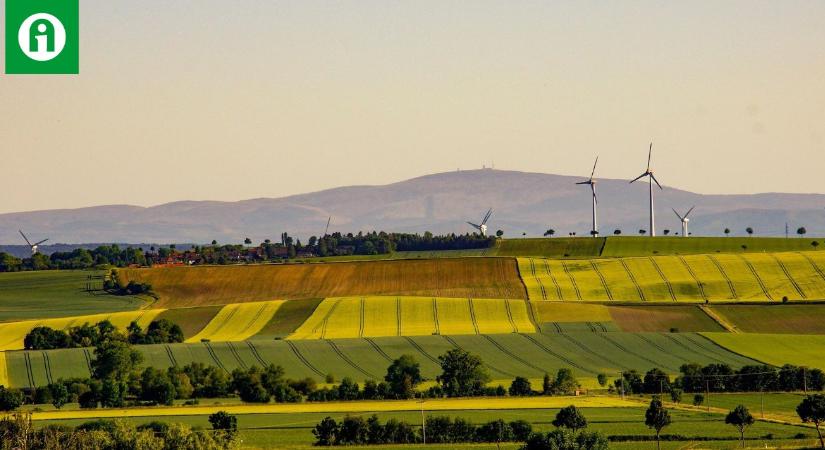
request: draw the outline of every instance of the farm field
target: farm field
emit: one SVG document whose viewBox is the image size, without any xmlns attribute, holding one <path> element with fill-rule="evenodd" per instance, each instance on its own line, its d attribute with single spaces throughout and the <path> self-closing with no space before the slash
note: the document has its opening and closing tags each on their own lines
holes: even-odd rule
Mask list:
<svg viewBox="0 0 825 450">
<path fill-rule="evenodd" d="M 609 436 L 630 435 L 647 436 L 651 433 L 644 424 L 644 407 L 634 401 L 611 407 L 599 406 L 597 402 L 590 402 L 589 397 L 568 398 L 560 397 L 517 398 L 518 406 L 507 406 L 513 399 L 443 400 L 425 402 L 425 415 L 459 417 L 475 424 L 480 424 L 501 418 L 506 421 L 523 420 L 529 421 L 535 430 L 545 432 L 554 428 L 550 423 L 560 407 L 574 404 L 582 409 L 590 424 L 589 431 L 599 431 Z M 309 449 L 314 441 L 311 429 L 327 415 L 339 421 L 346 415 L 370 416 L 375 413 L 383 422 L 390 419 L 403 420 L 418 428 L 421 420 L 420 404 L 413 402 L 407 407 L 392 406 L 390 410 L 384 403 L 396 404 L 398 402 L 351 402 L 331 404 L 329 411 L 270 413 L 265 412 L 236 414 L 244 446 L 270 449 L 274 442 L 281 449 Z M 722 414 L 697 411 L 670 410 L 674 423 L 666 429 L 666 434 L 677 434 L 696 439 L 708 438 L 729 439 L 728 442 L 702 442 L 700 448 L 736 448 L 737 431 L 725 423 Z M 748 436 L 755 438 L 772 434 L 773 440 L 752 440 L 747 444 L 764 448 L 765 443 L 788 445 L 801 441 L 792 439 L 800 432 L 809 436 L 805 443 L 813 442 L 814 431 L 798 426 L 758 421 L 749 429 Z M 145 411 L 162 410 L 163 420 L 185 423 L 191 426 L 209 426 L 205 415 L 189 413 L 187 408 L 150 408 Z M 88 419 L 69 418 L 54 419 L 50 410 L 35 415 L 35 426 L 43 426 L 51 424 L 78 425 Z M 630 449 L 647 448 L 651 443 L 632 442 L 611 444 L 611 449 Z M 461 445 L 451 444 L 440 448 L 495 449 L 496 445 L 475 444 Z M 690 441 L 663 442 L 663 449 L 685 448 Z M 233 406 L 198 407 L 210 411 L 225 409 L 234 414 L 238 413 Z M 144 416 L 125 417 L 138 424 L 150 422 L 153 418 Z M 398 449 L 423 448 L 419 446 L 381 446 L 380 449 Z M 501 448 L 516 449 L 519 444 L 502 444 Z M 74 411 L 60 411 L 62 417 L 71 416 Z M 167 415 L 165 410 L 170 410 L 178 415 Z M 261 409 L 279 405 L 264 405 Z M 136 410 L 125 410 L 128 415 Z M 372 447 L 347 447 L 352 448 L 376 448 Z M 98 410 L 104 414 L 109 410 Z"/>
<path fill-rule="evenodd" d="M 749 333 L 776 333 L 799 334 L 825 334 L 825 304 L 775 304 L 770 305 L 714 305 L 712 309 L 734 325 L 739 331 Z"/>
<path fill-rule="evenodd" d="M 607 238 L 571 238 L 562 237 L 558 238 L 530 238 L 502 239 L 498 241 L 494 255 L 501 256 L 545 257 L 550 258 L 587 258 L 600 256 Z"/>
<path fill-rule="evenodd" d="M 491 298 L 525 298 L 525 293 L 514 260 L 505 258 L 440 258 L 442 259 L 329 263 L 317 264 L 283 264 L 236 266 L 186 267 L 170 267 L 150 269 L 126 269 L 119 272 L 122 284 L 132 280 L 150 283 L 160 298 L 157 306 L 168 307 L 196 306 L 279 299 L 294 299 L 362 295 L 395 295 Z"/>
<path fill-rule="evenodd" d="M 825 369 L 825 335 L 762 334 L 752 333 L 702 333 L 702 334 L 728 350 L 777 366 L 781 366 L 786 363 L 801 366 L 813 367 Z"/>
<path fill-rule="evenodd" d="M 95 324 L 106 319 L 116 327 L 123 330 L 133 321 L 137 321 L 140 326 L 145 329 L 151 321 L 165 310 L 159 309 L 148 309 L 132 311 L 111 313 L 105 313 L 90 315 L 15 322 L 5 323 L 0 323 L 0 351 L 11 350 L 16 350 L 24 348 L 24 338 L 34 327 L 43 326 L 63 330 L 76 326 L 80 326 L 86 323 Z"/>
<path fill-rule="evenodd" d="M 423 377 L 432 380 L 441 371 L 436 358 L 451 348 L 458 347 L 479 355 L 494 379 L 506 385 L 515 375 L 538 379 L 561 368 L 572 368 L 577 377 L 588 380 L 601 373 L 614 374 L 621 370 L 635 369 L 641 371 L 659 367 L 671 374 L 676 374 L 680 365 L 687 361 L 705 364 L 723 362 L 737 367 L 758 362 L 726 350 L 695 333 L 636 333 L 576 331 L 559 333 L 523 334 L 518 333 L 483 335 L 382 337 L 357 339 L 301 340 L 251 340 L 243 342 L 206 342 L 136 346 L 144 356 L 144 365 L 163 369 L 176 364 L 180 366 L 196 361 L 219 367 L 229 372 L 237 368 L 275 364 L 284 367 L 287 377 L 295 379 L 310 377 L 320 381 L 329 373 L 339 380 L 345 377 L 362 380 L 382 378 L 390 361 L 404 354 L 412 354 L 420 364 Z M 61 378 L 89 376 L 89 360 L 93 357 L 91 348 L 41 351 L 17 351 L 5 353 L 9 384 L 13 387 L 41 386 Z"/>
<path fill-rule="evenodd" d="M 44 318 L 50 318 L 134 310 L 144 306 L 143 300 L 132 297 L 121 297 L 107 294 L 102 291 L 91 293 L 85 291 L 88 275 L 99 276 L 104 272 L 96 271 L 38 271 L 27 272 L 0 273 L 0 322 L 5 322 Z M 98 287 L 102 282 L 96 281 Z"/>
<path fill-rule="evenodd" d="M 518 258 L 518 267 L 531 301 L 603 301 L 692 302 L 745 300 L 750 301 L 777 301 L 785 297 L 794 300 L 818 299 L 825 298 L 825 252 L 792 253 L 691 255 L 579 260 L 570 261 L 546 259 Z"/>
<path fill-rule="evenodd" d="M 724 328 L 702 311 L 698 305 L 666 305 L 661 306 L 607 306 L 609 313 L 617 327 L 623 331 L 630 332 L 667 332 L 673 329 L 683 332 L 716 331 L 725 331 Z"/>
<path fill-rule="evenodd" d="M 198 342 L 202 340 L 219 341 L 241 341 L 249 338 L 261 331 L 270 321 L 284 301 L 270 301 L 266 302 L 251 302 L 226 305 L 207 323 L 203 329 L 193 336 L 188 338 L 185 342 Z"/>
<path fill-rule="evenodd" d="M 527 303 L 523 300 L 427 297 L 400 297 L 349 297 L 324 299 L 311 316 L 291 335 L 288 339 L 313 339 L 397 336 L 477 334 L 513 333 L 535 332 L 536 328 L 530 320 Z"/>
<path fill-rule="evenodd" d="M 814 240 L 823 243 L 822 238 L 791 238 L 734 236 L 730 237 L 691 237 L 685 238 L 678 236 L 659 236 L 652 238 L 645 236 L 611 236 L 606 238 L 606 243 L 603 250 L 599 256 L 606 257 L 649 256 L 656 255 L 734 253 L 790 252 L 816 250 L 811 244 Z"/>
</svg>

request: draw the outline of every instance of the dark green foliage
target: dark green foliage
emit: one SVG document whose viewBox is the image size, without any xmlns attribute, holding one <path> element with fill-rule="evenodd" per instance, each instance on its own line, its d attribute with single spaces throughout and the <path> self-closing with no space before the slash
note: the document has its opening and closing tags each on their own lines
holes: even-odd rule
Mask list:
<svg viewBox="0 0 825 450">
<path fill-rule="evenodd" d="M 461 397 L 478 395 L 483 392 L 485 383 L 489 381 L 489 377 L 479 357 L 459 348 L 454 348 L 439 357 L 442 372 L 437 378 L 444 393 L 449 397 Z"/>
<path fill-rule="evenodd" d="M 672 420 L 669 413 L 662 404 L 661 400 L 658 396 L 654 396 L 650 403 L 650 405 L 645 414 L 645 423 L 648 427 L 654 429 L 657 443 L 657 449 L 660 445 L 660 440 L 661 430 L 671 424 Z"/>
<path fill-rule="evenodd" d="M 388 368 L 384 379 L 388 384 L 389 389 L 394 398 L 401 399 L 405 399 L 412 398 L 415 393 L 415 388 L 422 380 L 419 363 L 417 363 L 412 355 L 405 354 L 394 360 Z"/>
<path fill-rule="evenodd" d="M 16 409 L 22 405 L 23 401 L 23 394 L 18 390 L 8 389 L 4 386 L 0 385 L 0 411 L 12 411 Z"/>
<path fill-rule="evenodd" d="M 643 379 L 643 386 L 642 388 L 644 393 L 652 394 L 657 393 L 664 393 L 670 391 L 670 379 L 669 375 L 660 369 L 656 368 L 647 371 Z"/>
<path fill-rule="evenodd" d="M 739 405 L 729 412 L 725 419 L 725 423 L 736 427 L 740 434 L 740 441 L 743 448 L 744 446 L 744 431 L 756 421 L 749 411 L 744 405 Z"/>
<path fill-rule="evenodd" d="M 219 411 L 209 416 L 208 420 L 213 430 L 221 430 L 234 435 L 237 431 L 237 418 L 234 416 L 224 411 Z"/>
<path fill-rule="evenodd" d="M 150 323 L 145 334 L 136 322 L 132 322 L 127 329 L 129 342 L 133 344 L 152 344 L 175 343 L 183 342 L 184 336 L 182 329 L 177 325 L 166 319 L 160 319 Z"/>
<path fill-rule="evenodd" d="M 560 409 L 552 423 L 556 427 L 569 429 L 573 431 L 574 433 L 581 429 L 586 428 L 588 424 L 587 420 L 581 411 L 573 405 Z"/>
<path fill-rule="evenodd" d="M 58 409 L 62 408 L 65 404 L 69 402 L 70 398 L 69 390 L 63 382 L 59 382 L 57 383 L 52 383 L 48 385 L 47 390 L 49 391 L 51 398 L 51 402 L 54 407 Z"/>
<path fill-rule="evenodd" d="M 533 395 L 533 393 L 530 381 L 526 377 L 517 376 L 512 382 L 508 390 L 509 396 L 529 396 Z"/>
<path fill-rule="evenodd" d="M 43 326 L 39 326 L 32 329 L 24 338 L 24 349 L 51 349 L 66 348 L 70 347 L 72 343 L 68 334 L 61 330 L 55 330 L 51 328 Z"/>
<path fill-rule="evenodd" d="M 530 436 L 522 450 L 608 450 L 609 446 L 609 442 L 604 436 L 599 433 L 590 433 L 582 432 L 577 435 L 571 432 L 559 429 L 550 432 L 546 434 L 539 433 L 535 433 Z"/>
<path fill-rule="evenodd" d="M 168 372 L 150 367 L 145 369 L 141 375 L 140 387 L 140 399 L 157 404 L 172 405 L 177 397 L 177 392 L 174 385 L 168 376 Z"/>
<path fill-rule="evenodd" d="M 809 395 L 798 405 L 796 410 L 801 420 L 806 423 L 813 423 L 816 428 L 821 447 L 825 449 L 825 444 L 820 427 L 823 422 L 825 422 L 825 395 L 821 394 L 817 394 L 813 395 Z"/>
</svg>

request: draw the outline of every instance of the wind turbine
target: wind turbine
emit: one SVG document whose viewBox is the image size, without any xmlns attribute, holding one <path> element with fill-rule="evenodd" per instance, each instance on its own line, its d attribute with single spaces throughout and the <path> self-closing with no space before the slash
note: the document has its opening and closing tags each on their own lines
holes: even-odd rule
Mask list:
<svg viewBox="0 0 825 450">
<path fill-rule="evenodd" d="M 650 212 L 649 235 L 654 238 L 655 234 L 655 229 L 654 206 L 653 183 L 654 181 L 661 191 L 662 188 L 658 181 L 655 177 L 650 167 L 652 152 L 652 141 L 649 148 L 649 154 L 647 168 L 645 172 L 631 181 L 629 182 L 632 183 L 644 177 L 649 177 L 648 181 L 649 183 L 649 202 Z"/>
<path fill-rule="evenodd" d="M 597 156 L 589 179 L 585 181 L 576 183 L 578 185 L 590 185 L 592 194 L 592 227 L 591 234 L 594 238 L 598 236 L 597 218 L 597 207 L 596 184 L 596 180 L 594 180 L 594 176 L 595 170 L 598 160 L 598 156 Z"/>
<path fill-rule="evenodd" d="M 672 208 L 673 211 L 681 221 L 682 233 L 683 238 L 688 236 L 688 224 L 689 220 L 688 216 L 696 206 L 692 206 L 683 216 L 679 214 L 676 210 Z"/>
<path fill-rule="evenodd" d="M 490 217 L 492 213 L 492 208 L 490 208 L 479 225 L 468 221 L 467 223 L 476 229 L 477 229 L 481 236 L 486 236 L 487 228 L 486 224 Z"/>
<path fill-rule="evenodd" d="M 38 246 L 43 243 L 49 240 L 48 238 L 42 240 L 33 244 L 32 244 L 26 236 L 21 230 L 18 231 L 30 247 L 32 256 L 33 256 L 38 253 Z"/>
</svg>

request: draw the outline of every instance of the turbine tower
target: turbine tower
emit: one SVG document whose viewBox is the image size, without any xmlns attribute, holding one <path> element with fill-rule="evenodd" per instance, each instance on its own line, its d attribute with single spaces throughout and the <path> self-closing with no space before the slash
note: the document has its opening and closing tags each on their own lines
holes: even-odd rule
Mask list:
<svg viewBox="0 0 825 450">
<path fill-rule="evenodd" d="M 19 232 L 26 242 L 30 247 L 31 251 L 31 255 L 33 256 L 38 253 L 38 246 L 43 243 L 49 240 L 48 238 L 32 244 L 26 236 L 22 231 L 23 230 L 19 230 Z"/>
<path fill-rule="evenodd" d="M 673 211 L 681 221 L 682 233 L 683 238 L 688 236 L 688 223 L 690 220 L 688 216 L 696 206 L 692 206 L 683 216 L 679 214 L 676 210 L 672 208 Z"/>
<path fill-rule="evenodd" d="M 645 172 L 631 181 L 629 182 L 632 183 L 644 177 L 649 177 L 648 181 L 649 183 L 649 202 L 650 214 L 649 227 L 650 225 L 649 234 L 652 238 L 655 236 L 654 200 L 653 189 L 654 181 L 661 191 L 662 188 L 658 181 L 655 177 L 650 167 L 652 152 L 652 141 L 649 148 L 649 154 L 647 168 Z"/>
<path fill-rule="evenodd" d="M 486 224 L 490 217 L 492 213 L 492 208 L 490 208 L 479 225 L 468 221 L 467 223 L 476 229 L 477 229 L 481 236 L 486 236 L 487 228 Z"/>
<path fill-rule="evenodd" d="M 590 185 L 591 190 L 592 194 L 592 225 L 591 234 L 594 238 L 598 236 L 597 215 L 597 205 L 596 184 L 596 180 L 594 180 L 594 176 L 595 170 L 598 160 L 598 156 L 597 155 L 590 178 L 588 180 L 576 183 L 578 185 Z"/>
</svg>

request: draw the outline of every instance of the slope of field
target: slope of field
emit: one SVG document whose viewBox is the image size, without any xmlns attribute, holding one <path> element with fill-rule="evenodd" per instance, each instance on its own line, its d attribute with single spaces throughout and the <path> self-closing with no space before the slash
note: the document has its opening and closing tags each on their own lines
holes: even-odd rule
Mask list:
<svg viewBox="0 0 825 450">
<path fill-rule="evenodd" d="M 266 302 L 250 302 L 225 305 L 206 326 L 197 334 L 186 340 L 186 342 L 198 342 L 202 340 L 219 341 L 241 341 L 247 339 L 261 331 L 270 321 L 284 301 L 270 301 Z"/>
<path fill-rule="evenodd" d="M 613 236 L 607 238 L 601 256 L 608 257 L 647 256 L 656 255 L 728 253 L 739 253 L 788 252 L 816 250 L 812 243 L 817 239 L 823 245 L 823 239 L 759 237 L 691 237 L 685 238 L 678 236 L 658 236 L 653 238 L 646 236 Z"/>
<path fill-rule="evenodd" d="M 532 301 L 552 300 L 571 301 L 655 301 L 662 302 L 685 301 L 694 302 L 734 300 L 778 301 L 785 297 L 794 300 L 819 299 L 825 298 L 825 252 L 790 252 L 792 253 L 714 254 L 702 255 L 641 257 L 583 260 L 562 260 L 518 258 L 518 269 Z"/>
<path fill-rule="evenodd" d="M 399 336 L 475 334 L 534 332 L 535 327 L 530 320 L 527 303 L 523 300 L 428 297 L 346 297 L 325 299 L 308 319 L 291 335 L 288 339 L 318 339 Z"/>
<path fill-rule="evenodd" d="M 791 364 L 825 369 L 825 336 L 821 335 L 762 334 L 750 333 L 702 333 L 707 337 L 723 347 L 732 351 L 773 365 L 780 366 L 786 364 Z"/>
<path fill-rule="evenodd" d="M 158 320 L 165 319 L 170 321 L 181 327 L 185 338 L 190 338 L 202 330 L 215 316 L 221 310 L 222 306 L 207 306 L 201 307 L 178 308 L 166 310 L 156 317 Z"/>
<path fill-rule="evenodd" d="M 702 311 L 698 305 L 681 305 L 671 306 L 666 306 L 608 306 L 609 313 L 615 323 L 622 331 L 633 332 L 667 332 L 673 329 L 683 332 L 714 331 L 724 331 L 724 328 Z"/>
<path fill-rule="evenodd" d="M 289 300 L 284 302 L 277 310 L 271 320 L 252 338 L 257 339 L 268 339 L 283 338 L 294 332 L 308 319 L 323 300 L 324 299 L 305 299 L 303 300 Z"/>
<path fill-rule="evenodd" d="M 587 258 L 600 256 L 606 238 L 585 238 L 534 238 L 502 239 L 498 242 L 494 253 L 499 256 L 525 256 L 555 258 Z"/>
<path fill-rule="evenodd" d="M 36 271 L 30 272 L 0 273 L 0 322 L 83 315 L 133 310 L 140 308 L 143 304 L 143 300 L 133 297 L 109 295 L 102 291 L 87 292 L 86 287 L 89 276 L 100 276 L 104 273 L 100 271 Z M 93 284 L 93 288 L 97 289 L 101 288 L 102 281 L 96 280 Z"/>
<path fill-rule="evenodd" d="M 816 334 L 825 334 L 825 304 L 772 304 L 768 305 L 717 305 L 712 307 L 714 311 L 736 327 L 740 331 L 748 333 Z"/>
<path fill-rule="evenodd" d="M 123 330 L 133 321 L 137 321 L 139 325 L 145 329 L 164 309 L 152 309 L 113 313 L 106 313 L 81 316 L 14 322 L 0 324 L 0 351 L 24 349 L 24 338 L 35 327 L 43 326 L 63 330 L 76 326 L 80 326 L 86 323 L 94 324 L 107 319 L 116 327 Z"/>
<path fill-rule="evenodd" d="M 753 360 L 731 352 L 696 334 L 683 333 L 566 332 L 568 333 L 467 335 L 455 336 L 404 336 L 355 339 L 307 340 L 251 340 L 243 342 L 205 342 L 135 347 L 144 355 L 144 365 L 162 369 L 174 365 L 185 365 L 195 361 L 219 367 L 227 371 L 237 368 L 275 364 L 284 367 L 287 377 L 296 379 L 306 377 L 322 380 L 329 373 L 338 379 L 350 377 L 356 380 L 381 379 L 392 359 L 404 354 L 412 354 L 420 364 L 423 377 L 432 380 L 440 372 L 437 357 L 452 348 L 460 347 L 480 356 L 493 379 L 506 383 L 516 375 L 538 379 L 561 368 L 572 368 L 577 377 L 592 378 L 601 373 L 614 374 L 621 370 L 635 369 L 643 372 L 655 366 L 673 374 L 678 373 L 679 366 L 685 362 L 710 363 L 727 363 L 734 367 L 757 363 Z M 94 357 L 90 348 L 44 351 L 18 351 L 6 353 L 9 383 L 13 387 L 41 386 L 60 378 L 89 376 L 89 360 Z"/>
<path fill-rule="evenodd" d="M 279 299 L 294 299 L 362 295 L 401 295 L 490 298 L 524 298 L 525 294 L 514 260 L 506 258 L 442 258 L 429 260 L 414 260 L 264 265 L 192 267 L 169 267 L 149 269 L 121 269 L 119 278 L 122 283 L 132 280 L 150 283 L 160 297 L 159 306 L 193 306 Z"/>
</svg>

